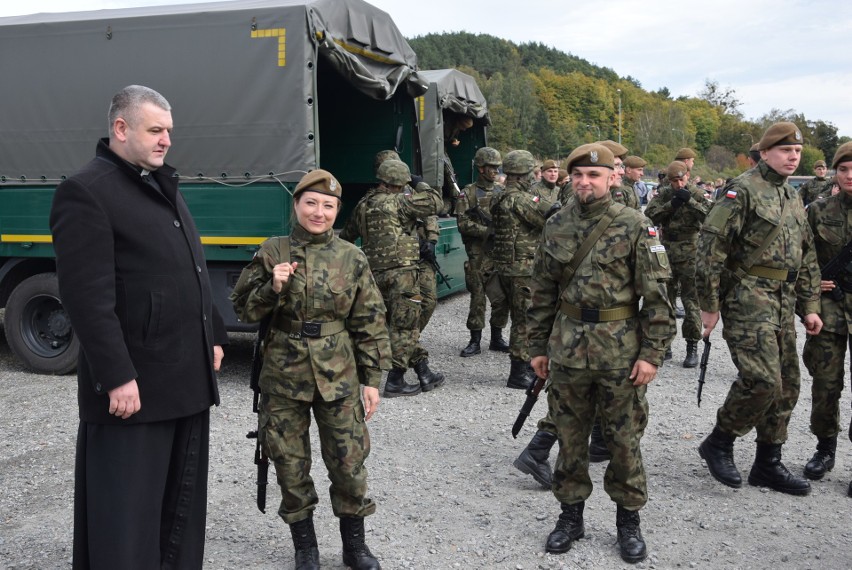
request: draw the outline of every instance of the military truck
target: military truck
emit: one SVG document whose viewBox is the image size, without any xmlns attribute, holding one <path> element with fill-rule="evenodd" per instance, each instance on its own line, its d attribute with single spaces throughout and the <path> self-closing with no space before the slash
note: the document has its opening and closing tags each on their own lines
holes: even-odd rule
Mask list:
<svg viewBox="0 0 852 570">
<path fill-rule="evenodd" d="M 172 104 L 175 128 L 167 161 L 178 169 L 182 189 L 200 231 L 218 306 L 230 331 L 251 329 L 236 318 L 227 297 L 243 266 L 266 237 L 290 233 L 292 188 L 304 173 L 320 166 L 334 173 L 344 186 L 344 202 L 339 225 L 374 181 L 373 158 L 378 150 L 395 149 L 415 172 L 423 172 L 422 134 L 430 121 L 442 121 L 442 107 L 426 105 L 429 82 L 418 73 L 416 56 L 388 14 L 360 0 L 257 0 L 23 16 L 0 19 L 0 74 L 5 78 L 0 98 L 0 305 L 4 309 L 5 336 L 11 349 L 27 369 L 60 375 L 75 369 L 79 344 L 59 298 L 48 218 L 54 187 L 93 157 L 96 141 L 108 135 L 107 108 L 112 95 L 127 84 L 142 84 L 160 91 Z M 439 261 L 450 282 L 437 287 L 441 296 L 463 289 L 464 250 L 453 219 L 445 219 L 437 251 Z M 480 116 L 454 160 L 463 166 L 470 163 L 477 144 L 483 144 L 486 121 Z M 436 149 L 425 154 L 433 161 Z"/>
</svg>

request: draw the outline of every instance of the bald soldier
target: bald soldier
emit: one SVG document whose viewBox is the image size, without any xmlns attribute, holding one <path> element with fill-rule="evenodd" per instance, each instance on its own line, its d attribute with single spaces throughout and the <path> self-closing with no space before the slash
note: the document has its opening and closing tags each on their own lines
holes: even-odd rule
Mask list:
<svg viewBox="0 0 852 570">
<path fill-rule="evenodd" d="M 599 143 L 577 147 L 567 159 L 575 197 L 547 222 L 535 257 L 528 322 L 533 369 L 540 378 L 549 378 L 548 405 L 560 442 L 552 489 L 563 510 L 545 545 L 547 553 L 567 553 L 574 541 L 584 536 L 583 510 L 593 488 L 588 469 L 588 440 L 596 414 L 600 417 L 612 457 L 604 476 L 604 489 L 617 506 L 616 525 L 621 558 L 634 564 L 647 556 L 638 512 L 647 502 L 647 483 L 639 444 L 648 420 L 647 385 L 654 379 L 674 330 L 674 318 L 664 285 L 670 277 L 667 255 L 648 219 L 636 210 L 614 202 L 610 190 L 616 177 L 613 152 Z"/>
<path fill-rule="evenodd" d="M 799 396 L 800 376 L 794 317 L 801 314 L 808 335 L 817 335 L 823 326 L 820 317 L 820 273 L 812 235 L 801 201 L 786 180 L 798 168 L 804 139 L 797 125 L 782 121 L 768 128 L 759 142 L 761 159 L 757 166 L 734 179 L 709 214 L 699 236 L 696 282 L 705 336 L 709 337 L 721 316 L 724 322 L 723 335 L 740 375 L 731 386 L 724 404 L 718 409 L 714 428 L 699 446 L 699 452 L 712 476 L 724 485 L 736 488 L 742 487 L 742 479 L 733 459 L 733 442 L 755 428 L 757 445 L 755 460 L 748 477 L 749 484 L 795 495 L 805 495 L 811 491 L 808 481 L 792 474 L 781 461 L 781 449 L 787 438 L 787 426 Z"/>
<path fill-rule="evenodd" d="M 661 240 L 667 251 L 672 267 L 672 280 L 668 288 L 675 289 L 679 287 L 685 314 L 682 325 L 682 335 L 687 344 L 686 356 L 682 364 L 684 368 L 695 368 L 698 364 L 697 344 L 701 337 L 701 323 L 697 295 L 695 289 L 695 273 L 698 235 L 700 228 L 712 206 L 712 202 L 706 198 L 702 190 L 689 186 L 689 172 L 686 164 L 680 161 L 674 161 L 667 167 L 666 172 L 668 184 L 652 199 L 645 210 L 645 214 L 663 231 Z"/>
</svg>

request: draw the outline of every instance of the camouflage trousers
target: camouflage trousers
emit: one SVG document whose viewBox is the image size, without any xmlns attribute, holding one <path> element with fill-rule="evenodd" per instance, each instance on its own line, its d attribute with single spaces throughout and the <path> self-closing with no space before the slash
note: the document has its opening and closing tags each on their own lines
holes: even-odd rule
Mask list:
<svg viewBox="0 0 852 570">
<path fill-rule="evenodd" d="M 787 429 L 792 412 L 798 400 L 800 388 L 800 376 L 799 361 L 796 344 L 796 332 L 792 321 L 780 329 L 769 325 L 750 323 L 748 329 L 738 322 L 729 320 L 724 323 L 723 334 L 740 377 L 731 385 L 726 400 L 717 412 L 717 425 L 725 432 L 741 437 L 747 434 L 753 427 L 757 431 L 757 443 L 782 444 L 787 441 Z"/>
<path fill-rule="evenodd" d="M 477 252 L 469 248 L 467 249 L 468 260 L 464 265 L 466 287 L 470 294 L 469 312 L 466 325 L 469 330 L 481 330 L 485 328 L 486 305 L 486 296 L 485 283 L 490 275 L 496 270 L 492 259 L 481 252 Z M 491 300 L 491 314 L 489 322 L 491 327 L 504 328 L 508 322 L 509 316 L 509 309 L 508 300 L 504 298 L 499 300 Z"/>
<path fill-rule="evenodd" d="M 419 327 L 422 302 L 418 277 L 418 268 L 414 266 L 373 272 L 387 309 L 387 322 L 392 352 L 392 367 L 406 369 L 411 365 L 429 356 L 428 352 L 419 343 L 420 331 Z M 415 354 L 419 355 L 419 360 L 413 360 Z"/>
<path fill-rule="evenodd" d="M 421 302 L 418 326 L 420 333 L 424 330 L 432 316 L 437 304 L 437 293 L 436 272 L 429 262 L 418 262 L 418 280 L 420 288 Z M 408 367 L 412 367 L 417 363 L 424 359 L 428 358 L 428 353 L 419 341 L 413 349 L 408 362 Z"/>
<path fill-rule="evenodd" d="M 699 341 L 702 337 L 702 325 L 700 317 L 700 310 L 695 283 L 695 279 L 697 252 L 697 241 L 687 241 L 667 242 L 663 243 L 666 247 L 671 266 L 672 278 L 667 285 L 668 294 L 672 307 L 676 307 L 676 299 L 679 293 L 684 309 L 685 315 L 682 324 L 681 330 L 683 338 L 688 341 Z"/>
<path fill-rule="evenodd" d="M 526 317 L 531 301 L 530 276 L 508 276 L 500 275 L 499 279 L 503 289 L 506 293 L 509 303 L 511 318 L 511 324 L 509 346 L 509 352 L 512 359 L 521 360 L 525 362 L 530 361 L 528 330 Z"/>
<path fill-rule="evenodd" d="M 310 472 L 312 463 L 309 431 L 312 411 L 317 423 L 323 461 L 328 471 L 331 504 L 335 516 L 363 517 L 375 513 L 376 504 L 367 497 L 367 471 L 365 463 L 370 451 L 370 440 L 365 421 L 365 414 L 358 389 L 352 395 L 328 403 L 317 393 L 313 401 L 302 401 L 269 394 L 263 394 L 259 419 L 259 433 L 263 450 L 273 464 L 282 494 L 282 499 L 278 513 L 288 525 L 308 517 L 319 501 Z"/>
<path fill-rule="evenodd" d="M 640 448 L 640 442 L 648 421 L 648 406 L 645 386 L 633 386 L 628 369 L 606 370 L 575 369 L 556 366 L 551 362 L 551 382 L 548 394 L 549 414 L 555 424 L 559 443 L 559 451 L 555 465 L 552 490 L 559 502 L 571 504 L 586 500 L 591 494 L 593 486 L 589 474 L 589 439 L 596 415 L 600 417 L 602 428 L 608 449 L 612 457 L 604 475 L 604 489 L 614 502 L 630 510 L 640 509 L 647 501 L 647 481 Z"/>
<path fill-rule="evenodd" d="M 829 438 L 837 436 L 841 432 L 840 419 L 840 405 L 841 394 L 844 387 L 845 367 L 845 358 L 848 346 L 852 346 L 852 336 L 845 334 L 839 334 L 823 330 L 817 336 L 808 336 L 804 345 L 803 360 L 806 367 L 813 378 L 812 387 L 812 407 L 810 419 L 810 430 L 819 438 Z M 852 422 L 850 422 L 850 439 L 852 439 Z"/>
</svg>

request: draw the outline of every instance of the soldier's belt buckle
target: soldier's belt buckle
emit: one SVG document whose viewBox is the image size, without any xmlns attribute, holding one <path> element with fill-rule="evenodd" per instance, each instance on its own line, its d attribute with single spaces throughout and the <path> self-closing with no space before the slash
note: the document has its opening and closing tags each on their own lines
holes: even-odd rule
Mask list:
<svg viewBox="0 0 852 570">
<path fill-rule="evenodd" d="M 789 270 L 787 275 L 786 282 L 788 283 L 795 282 L 797 279 L 798 275 L 798 271 L 793 270 Z"/>
<path fill-rule="evenodd" d="M 315 338 L 320 337 L 321 327 L 321 323 L 304 321 L 302 327 L 301 334 L 306 337 Z"/>
<path fill-rule="evenodd" d="M 600 313 L 598 309 L 586 308 L 581 308 L 581 320 L 585 322 L 591 322 L 595 323 L 600 322 Z"/>
</svg>

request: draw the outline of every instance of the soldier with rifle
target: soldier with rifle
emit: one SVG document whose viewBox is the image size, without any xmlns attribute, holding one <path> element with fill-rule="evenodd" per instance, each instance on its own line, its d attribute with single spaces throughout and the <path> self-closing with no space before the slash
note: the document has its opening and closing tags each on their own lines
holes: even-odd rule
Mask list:
<svg viewBox="0 0 852 570">
<path fill-rule="evenodd" d="M 456 213 L 458 226 L 468 258 L 464 265 L 466 286 L 470 294 L 470 304 L 466 325 L 470 333 L 470 342 L 460 353 L 460 357 L 469 357 L 481 353 L 481 339 L 485 321 L 487 297 L 491 304 L 489 350 L 508 353 L 509 347 L 502 335 L 502 330 L 508 323 L 509 310 L 507 297 L 500 287 L 491 254 L 494 244 L 494 227 L 489 208 L 494 197 L 504 189 L 496 181 L 502 161 L 501 153 L 490 147 L 479 148 L 474 157 L 474 164 L 479 174 L 477 180 L 463 189 L 456 203 Z M 490 294 L 485 285 L 490 279 L 494 281 Z"/>
<path fill-rule="evenodd" d="M 847 347 L 852 339 L 852 232 L 849 221 L 852 210 L 852 143 L 848 142 L 838 147 L 832 163 L 841 192 L 826 199 L 812 202 L 808 208 L 808 222 L 813 232 L 817 257 L 822 267 L 821 280 L 820 315 L 824 325 L 818 335 L 807 337 L 802 359 L 813 378 L 810 429 L 817 438 L 816 452 L 804 468 L 804 475 L 811 480 L 819 480 L 834 467 L 838 435 L 841 431 L 839 402 L 844 385 Z M 852 498 L 852 481 L 846 493 Z"/>
<path fill-rule="evenodd" d="M 588 468 L 588 442 L 596 414 L 600 416 L 606 442 L 612 457 L 604 477 L 604 489 L 617 506 L 616 517 L 617 538 L 622 559 L 633 564 L 648 556 L 638 512 L 647 502 L 647 484 L 639 444 L 648 420 L 647 385 L 654 379 L 665 350 L 675 332 L 673 311 L 666 294 L 666 283 L 670 278 L 669 261 L 650 221 L 639 212 L 614 201 L 609 189 L 618 176 L 612 151 L 599 143 L 577 147 L 566 159 L 575 197 L 547 221 L 537 250 L 531 280 L 531 300 L 527 318 L 532 365 L 538 378 L 549 378 L 548 405 L 560 444 L 551 489 L 561 505 L 561 514 L 545 545 L 547 553 L 567 553 L 575 540 L 584 536 L 583 506 L 593 490 Z"/>
<path fill-rule="evenodd" d="M 339 520 L 345 566 L 362 570 L 381 568 L 364 541 L 364 517 L 375 513 L 376 505 L 367 495 L 367 470 L 364 464 L 370 452 L 370 441 L 365 422 L 377 411 L 382 370 L 391 368 L 391 350 L 382 297 L 364 252 L 334 235 L 333 225 L 341 205 L 342 187 L 331 173 L 319 169 L 306 174 L 294 189 L 295 224 L 290 237 L 266 239 L 250 264 L 244 269 L 231 297 L 238 315 L 245 323 L 269 319 L 259 380 L 260 394 L 258 425 L 260 476 L 264 457 L 274 465 L 282 496 L 278 514 L 290 527 L 295 550 L 296 568 L 302 570 L 319 568 L 318 544 L 312 516 L 319 500 L 310 474 L 312 461 L 309 432 L 311 413 L 316 420 L 324 464 L 329 472 L 331 506 Z"/>
</svg>

